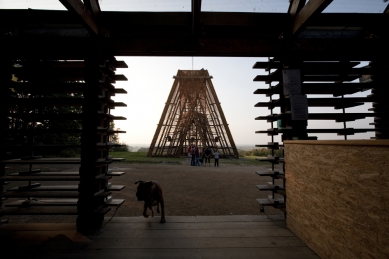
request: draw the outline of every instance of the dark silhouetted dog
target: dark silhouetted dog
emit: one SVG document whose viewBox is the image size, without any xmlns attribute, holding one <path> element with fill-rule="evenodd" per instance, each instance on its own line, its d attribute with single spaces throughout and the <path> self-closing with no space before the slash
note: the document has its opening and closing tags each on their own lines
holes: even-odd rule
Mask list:
<svg viewBox="0 0 389 259">
<path fill-rule="evenodd" d="M 144 207 L 143 216 L 147 218 L 149 215 L 148 216 L 147 211 L 148 207 L 151 211 L 152 215 L 153 218 L 154 214 L 152 207 L 157 205 L 157 212 L 160 213 L 159 206 L 160 203 L 161 207 L 161 218 L 160 223 L 165 223 L 164 202 L 163 196 L 162 189 L 158 182 L 154 181 L 138 181 L 134 184 L 138 184 L 136 195 L 138 199 L 138 201 L 144 201 Z"/>
</svg>

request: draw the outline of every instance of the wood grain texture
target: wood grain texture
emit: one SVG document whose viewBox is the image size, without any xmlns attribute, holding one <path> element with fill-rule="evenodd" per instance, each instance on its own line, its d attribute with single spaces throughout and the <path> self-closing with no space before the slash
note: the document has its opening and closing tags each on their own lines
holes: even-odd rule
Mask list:
<svg viewBox="0 0 389 259">
<path fill-rule="evenodd" d="M 75 224 L 58 223 L 16 224 L 12 223 L 0 225 L 0 240 L 2 244 L 2 253 L 11 254 L 13 258 L 84 258 L 181 258 L 209 258 L 282 259 L 318 259 L 319 257 L 288 229 L 280 225 L 282 218 L 270 218 L 264 215 L 232 215 L 230 216 L 201 216 L 197 217 L 177 216 L 169 216 L 167 224 L 161 224 L 154 218 L 132 217 L 107 218 L 102 229 L 86 236 L 78 233 Z"/>
<path fill-rule="evenodd" d="M 388 258 L 389 252 L 388 244 L 389 236 L 389 171 L 388 166 L 389 148 L 381 143 L 377 145 L 346 145 L 331 143 L 314 145 L 312 142 L 306 145 L 302 142 L 295 144 L 291 141 L 285 143 L 285 162 L 287 209 L 287 227 L 322 258 Z"/>
</svg>

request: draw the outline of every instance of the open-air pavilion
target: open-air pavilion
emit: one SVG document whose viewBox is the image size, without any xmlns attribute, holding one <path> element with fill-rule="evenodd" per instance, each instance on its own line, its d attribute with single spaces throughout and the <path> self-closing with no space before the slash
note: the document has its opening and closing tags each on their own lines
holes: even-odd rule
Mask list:
<svg viewBox="0 0 389 259">
<path fill-rule="evenodd" d="M 189 12 L 123 12 L 101 10 L 98 0 L 60 0 L 67 11 L 45 10 L 0 9 L 0 70 L 1 162 L 0 181 L 4 184 L 10 181 L 30 181 L 29 185 L 8 191 L 5 185 L 1 185 L 0 215 L 77 215 L 76 233 L 91 233 L 101 226 L 106 212 L 113 206 L 120 206 L 123 200 L 115 199 L 112 191 L 120 191 L 124 186 L 109 184 L 110 177 L 120 177 L 120 172 L 114 172 L 108 167 L 112 162 L 121 159 L 110 157 L 109 150 L 115 145 L 110 142 L 112 134 L 121 133 L 112 129 L 111 122 L 127 119 L 112 115 L 111 110 L 126 104 L 113 101 L 110 97 L 127 92 L 114 86 L 116 81 L 126 80 L 125 76 L 116 74 L 116 69 L 127 67 L 119 58 L 125 56 L 169 56 L 256 57 L 269 59 L 253 64 L 253 68 L 267 71 L 269 75 L 260 75 L 252 80 L 266 83 L 269 87 L 257 89 L 253 94 L 266 95 L 270 102 L 258 102 L 255 107 L 268 107 L 270 114 L 260 115 L 255 119 L 269 121 L 269 129 L 258 129 L 257 133 L 269 135 L 269 142 L 258 145 L 274 150 L 284 147 L 284 158 L 269 156 L 269 172 L 258 172 L 260 177 L 271 177 L 272 181 L 266 186 L 257 186 L 262 191 L 270 191 L 269 199 L 258 200 L 260 207 L 272 206 L 285 211 L 286 227 L 300 240 L 322 258 L 385 258 L 389 254 L 388 191 L 389 172 L 387 168 L 389 128 L 387 93 L 387 78 L 389 51 L 389 7 L 377 13 L 347 13 L 347 2 L 345 12 L 327 13 L 325 9 L 338 0 L 284 0 L 286 13 L 236 12 L 214 12 L 201 10 L 206 1 L 191 0 Z M 53 133 L 70 134 L 81 137 L 80 145 L 55 145 L 36 140 Z M 45 149 L 81 148 L 80 159 L 41 158 Z M 40 171 L 39 164 L 79 164 L 79 171 L 63 175 Z M 336 128 L 307 128 L 307 120 L 336 121 L 342 126 Z M 5 175 L 7 164 L 30 164 L 30 170 L 13 175 Z M 363 128 L 348 128 L 347 122 L 373 117 L 375 121 Z M 31 183 L 37 181 L 74 181 L 72 186 L 42 186 Z M 314 136 L 321 133 L 343 135 L 345 140 L 323 141 Z M 347 136 L 372 131 L 375 136 L 370 140 L 347 140 Z M 359 106 L 371 102 L 372 108 L 362 113 L 349 113 L 347 108 Z M 210 258 L 224 255 L 216 242 L 207 249 Z M 310 107 L 333 107 L 338 113 L 310 113 Z M 79 126 L 71 128 L 51 127 L 59 121 L 78 122 Z M 245 258 L 263 258 L 259 249 L 251 253 L 246 251 Z M 18 227 L 0 227 L 0 233 L 17 233 Z M 293 258 L 293 249 L 286 254 L 273 254 L 273 258 Z M 7 198 L 20 198 L 20 202 L 5 207 Z M 265 219 L 253 217 L 235 220 L 259 222 Z M 369 95 L 362 97 L 352 97 L 353 93 L 371 91 Z M 273 170 L 276 163 L 284 163 L 283 172 Z M 28 200 L 31 196 L 44 200 L 43 204 Z M 55 239 L 59 242 L 66 251 L 66 240 Z M 82 237 L 80 249 L 90 241 Z M 243 246 L 229 256 L 240 254 L 244 250 Z M 274 142 L 275 135 L 282 135 L 281 142 Z M 183 249 L 176 249 L 176 257 L 181 257 Z M 74 256 L 86 255 L 81 249 Z M 314 256 L 304 248 L 302 254 Z M 274 250 L 270 250 L 265 254 L 271 256 Z M 144 257 L 152 256 L 142 250 Z M 279 113 L 272 112 L 274 108 L 280 109 Z M 59 107 L 68 107 L 64 113 Z M 177 218 L 177 222 L 188 220 Z"/>
</svg>

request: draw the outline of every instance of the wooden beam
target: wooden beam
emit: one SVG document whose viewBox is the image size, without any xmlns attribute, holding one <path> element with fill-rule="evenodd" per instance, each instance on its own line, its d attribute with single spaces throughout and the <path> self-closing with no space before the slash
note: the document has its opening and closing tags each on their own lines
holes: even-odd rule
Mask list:
<svg viewBox="0 0 389 259">
<path fill-rule="evenodd" d="M 385 14 L 389 14 L 389 4 L 388 4 L 383 13 Z"/>
<path fill-rule="evenodd" d="M 291 0 L 289 7 L 288 12 L 293 19 L 301 9 L 305 6 L 306 2 L 306 0 Z"/>
<path fill-rule="evenodd" d="M 364 61 L 368 61 L 380 58 L 389 58 L 389 53 L 386 48 L 389 44 L 389 39 L 299 39 L 292 43 L 276 39 L 256 39 L 220 37 L 216 38 L 202 37 L 198 40 L 204 45 L 194 45 L 192 39 L 186 38 L 159 36 L 152 37 L 140 37 L 131 39 L 121 38 L 105 38 L 113 56 L 199 56 L 234 57 L 271 57 L 280 56 L 286 53 L 293 53 L 298 59 L 307 60 L 332 60 L 346 59 Z M 68 37 L 69 38 L 32 37 L 28 39 L 16 37 L 5 37 L 0 39 L 0 56 L 11 59 L 50 59 L 77 60 L 84 59 L 92 43 L 90 38 Z M 291 47 L 286 51 L 287 46 Z M 55 50 L 51 46 L 56 46 Z"/>
<path fill-rule="evenodd" d="M 191 6 L 192 12 L 192 33 L 194 33 L 199 30 L 198 26 L 200 22 L 201 4 L 201 0 L 192 0 L 192 8 Z"/>
<path fill-rule="evenodd" d="M 98 0 L 84 0 L 84 3 L 96 19 L 98 19 L 99 15 L 101 11 L 100 6 L 98 2 Z"/>
<path fill-rule="evenodd" d="M 309 21 L 313 17 L 317 14 L 321 13 L 333 0 L 310 0 L 302 9 L 300 12 L 298 12 L 293 21 L 292 28 L 292 35 L 298 35 L 307 25 Z"/>
<path fill-rule="evenodd" d="M 95 19 L 92 14 L 89 10 L 81 1 L 82 0 L 60 0 L 60 1 L 68 10 L 77 14 L 81 19 L 86 29 L 96 35 L 99 35 L 99 28 Z"/>
</svg>

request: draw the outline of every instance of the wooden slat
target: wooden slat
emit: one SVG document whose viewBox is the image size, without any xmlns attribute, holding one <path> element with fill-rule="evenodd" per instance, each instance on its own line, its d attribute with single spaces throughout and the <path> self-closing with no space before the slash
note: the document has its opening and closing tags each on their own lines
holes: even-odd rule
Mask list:
<svg viewBox="0 0 389 259">
<path fill-rule="evenodd" d="M 270 156 L 269 156 L 265 158 L 257 158 L 255 159 L 261 162 L 269 162 L 273 164 L 277 164 L 285 162 L 284 161 L 284 159 L 282 158 Z"/>
<path fill-rule="evenodd" d="M 78 199 L 43 199 L 39 200 L 19 200 L 11 203 L 7 203 L 3 206 L 8 207 L 21 207 L 42 206 L 77 206 Z M 126 201 L 123 199 L 111 199 L 105 203 L 108 206 L 120 206 Z"/>
<path fill-rule="evenodd" d="M 380 129 L 370 128 L 359 129 L 349 128 L 339 128 L 337 129 L 306 129 L 307 134 L 308 133 L 317 133 L 315 134 L 324 133 L 336 133 L 339 135 L 352 135 L 356 133 L 361 133 L 379 131 Z M 263 131 L 256 131 L 256 133 L 266 133 L 270 135 L 278 135 L 278 134 L 287 132 L 293 130 L 291 129 L 280 129 L 272 128 L 274 129 L 270 129 Z M 382 130 L 388 130 L 386 129 L 381 129 Z"/>
<path fill-rule="evenodd" d="M 25 175 L 30 176 L 35 176 L 39 177 L 46 176 L 44 177 L 53 176 L 79 176 L 79 172 L 40 172 L 38 173 L 25 173 Z M 124 172 L 115 172 L 111 170 L 110 172 L 110 170 L 104 175 L 107 176 L 120 176 L 124 174 L 126 173 Z M 18 176 L 20 175 L 20 171 L 19 173 L 13 173 L 7 175 L 9 176 Z M 38 178 L 36 179 L 40 179 L 42 178 Z M 36 169 L 39 170 L 41 169 Z M 100 175 L 99 177 L 101 177 Z"/>
<path fill-rule="evenodd" d="M 263 171 L 257 171 L 256 174 L 258 174 L 260 176 L 269 176 L 275 179 L 283 179 L 285 178 L 285 174 L 284 172 L 276 171 L 267 171 L 261 172 Z"/>
<path fill-rule="evenodd" d="M 128 68 L 128 65 L 124 62 L 126 61 L 119 61 L 115 60 L 112 64 L 115 68 Z"/>
<path fill-rule="evenodd" d="M 27 198 L 31 197 L 38 198 L 78 198 L 79 196 L 79 192 L 77 191 L 32 191 L 28 192 L 6 192 L 0 193 L 0 197 L 15 198 Z M 102 191 L 95 194 L 96 197 L 106 197 L 112 193 L 110 192 L 106 192 Z"/>
<path fill-rule="evenodd" d="M 109 176 L 120 176 L 126 173 L 124 172 L 107 172 L 106 175 Z"/>
<path fill-rule="evenodd" d="M 126 94 L 127 92 L 127 91 L 121 88 L 117 88 L 112 91 L 116 94 Z"/>
<path fill-rule="evenodd" d="M 268 191 L 272 191 L 283 190 L 285 189 L 283 185 L 271 185 L 267 184 L 269 185 L 256 185 L 257 188 L 261 190 Z"/>
<path fill-rule="evenodd" d="M 38 107 L 45 106 L 45 107 L 52 106 L 82 106 L 85 102 L 86 101 L 82 98 L 11 98 L 6 101 L 7 104 L 17 105 L 30 106 Z M 125 104 L 121 102 L 115 102 L 111 100 L 107 101 L 105 98 L 101 98 L 98 100 L 102 103 L 107 103 L 108 105 L 113 107 L 118 106 L 126 107 L 126 104 Z"/>
<path fill-rule="evenodd" d="M 256 145 L 254 146 L 259 147 L 265 147 L 269 149 L 273 149 L 277 150 L 281 147 L 283 147 L 283 145 L 281 145 L 277 142 L 268 142 L 268 144 Z"/>
<path fill-rule="evenodd" d="M 31 207 L 27 208 L 21 207 L 12 207 L 0 208 L 0 215 L 78 215 L 78 212 L 77 207 L 69 206 L 71 207 L 67 207 L 63 206 L 65 207 Z M 104 215 L 112 209 L 108 207 L 104 207 L 95 212 L 96 214 L 100 214 Z"/>
<path fill-rule="evenodd" d="M 353 121 L 360 119 L 363 119 L 367 117 L 374 117 L 378 115 L 375 113 L 309 113 L 308 115 L 308 119 L 311 120 L 335 120 L 336 122 Z M 265 120 L 268 122 L 273 122 L 282 119 L 291 119 L 291 114 L 289 113 L 285 113 L 283 114 L 276 114 L 256 117 L 255 120 Z"/>
<path fill-rule="evenodd" d="M 374 146 L 389 147 L 389 140 L 373 140 L 375 141 L 369 140 L 320 140 L 316 141 L 300 140 L 286 140 L 285 139 L 284 144 L 292 144 L 313 145 L 325 145 L 346 146 Z"/>
<path fill-rule="evenodd" d="M 374 99 L 366 97 L 349 97 L 347 98 L 307 98 L 309 108 L 310 107 L 334 107 L 335 109 L 348 108 L 357 106 L 362 105 L 369 102 L 374 102 Z M 289 100 L 291 99 L 287 98 L 283 100 L 280 99 L 274 100 L 267 102 L 259 102 L 254 106 L 257 107 L 266 107 L 270 108 L 279 107 L 287 102 L 291 101 Z"/>
<path fill-rule="evenodd" d="M 31 175 L 29 176 L 8 176 L 0 177 L 0 180 L 9 181 L 79 181 L 81 177 L 77 176 L 41 176 Z"/>
<path fill-rule="evenodd" d="M 105 204 L 108 206 L 121 206 L 125 201 L 125 199 L 112 199 L 108 201 Z"/>
<path fill-rule="evenodd" d="M 300 62 L 301 69 L 314 69 L 318 71 L 322 69 L 333 69 L 340 70 L 349 69 L 354 67 L 360 64 L 360 62 L 354 62 L 356 61 L 343 63 L 339 62 L 333 62 L 329 61 L 325 62 L 317 61 L 312 62 L 310 61 L 306 61 L 301 63 Z M 257 62 L 253 65 L 253 69 L 264 69 L 267 71 L 271 69 L 282 69 L 282 64 L 280 61 L 276 60 L 266 62 L 264 61 L 261 62 Z"/>
<path fill-rule="evenodd" d="M 7 87 L 13 88 L 17 91 L 19 92 L 40 93 L 46 93 L 44 94 L 51 93 L 81 93 L 84 83 L 65 83 L 61 82 L 53 83 L 46 83 L 44 82 L 40 83 L 26 82 L 22 82 L 14 83 L 10 82 Z"/>
<path fill-rule="evenodd" d="M 0 215 L 77 215 L 77 207 L 42 207 L 25 208 L 15 207 L 8 207 L 4 208 L 0 208 Z"/>
<path fill-rule="evenodd" d="M 43 159 L 27 160 L 18 159 L 4 160 L 0 161 L 0 163 L 7 164 L 80 164 L 81 162 L 80 158 L 41 158 Z M 96 164 L 109 164 L 113 162 L 114 161 L 122 161 L 125 159 L 123 158 L 110 158 L 106 159 L 102 158 L 103 159 L 96 159 Z"/>
<path fill-rule="evenodd" d="M 127 77 L 124 75 L 116 75 L 116 73 L 113 77 L 114 80 L 117 81 L 128 81 Z"/>
<path fill-rule="evenodd" d="M 301 83 L 301 92 L 304 94 L 333 94 L 334 96 L 338 96 L 344 94 L 350 94 L 355 93 L 359 91 L 365 91 L 379 86 L 377 84 L 369 83 L 331 83 L 325 82 L 327 83 Z M 278 84 L 264 89 L 257 89 L 253 94 L 265 94 L 269 96 L 273 94 L 279 94 L 283 92 L 283 83 Z"/>
<path fill-rule="evenodd" d="M 350 82 L 359 78 L 359 75 L 308 75 L 302 75 L 301 80 L 303 82 L 328 82 L 345 81 Z M 268 84 L 272 82 L 277 82 L 281 81 L 281 76 L 276 74 L 272 74 L 274 75 L 258 75 L 254 78 L 253 82 L 264 82 Z"/>
<path fill-rule="evenodd" d="M 11 192 L 13 191 L 26 192 L 37 192 L 56 191 L 60 192 L 67 191 L 78 191 L 80 186 L 76 185 L 56 185 L 54 186 L 42 186 L 26 189 L 22 189 L 21 191 L 19 187 L 17 187 L 11 188 L 6 190 Z M 122 185 L 112 185 L 108 182 L 108 188 L 105 190 L 110 191 L 119 191 L 121 190 L 126 186 Z"/>
<path fill-rule="evenodd" d="M 31 134 L 33 131 L 34 135 L 35 135 L 51 133 L 82 133 L 82 129 L 28 129 L 24 130 L 14 129 L 7 129 L 6 132 L 11 133 L 18 132 L 16 133 L 23 134 Z M 113 134 L 118 133 L 126 133 L 126 131 L 116 130 L 109 130 L 102 128 L 97 128 L 97 133 Z M 40 121 L 33 118 L 29 118 L 33 121 Z M 18 144 L 13 145 L 18 147 Z M 56 117 L 62 117 L 57 115 Z"/>
<path fill-rule="evenodd" d="M 48 199 L 34 200 L 30 200 L 26 199 L 28 200 L 20 200 L 13 202 L 5 204 L 5 207 L 22 207 L 41 206 L 77 206 L 77 203 L 78 199 Z"/>
</svg>

